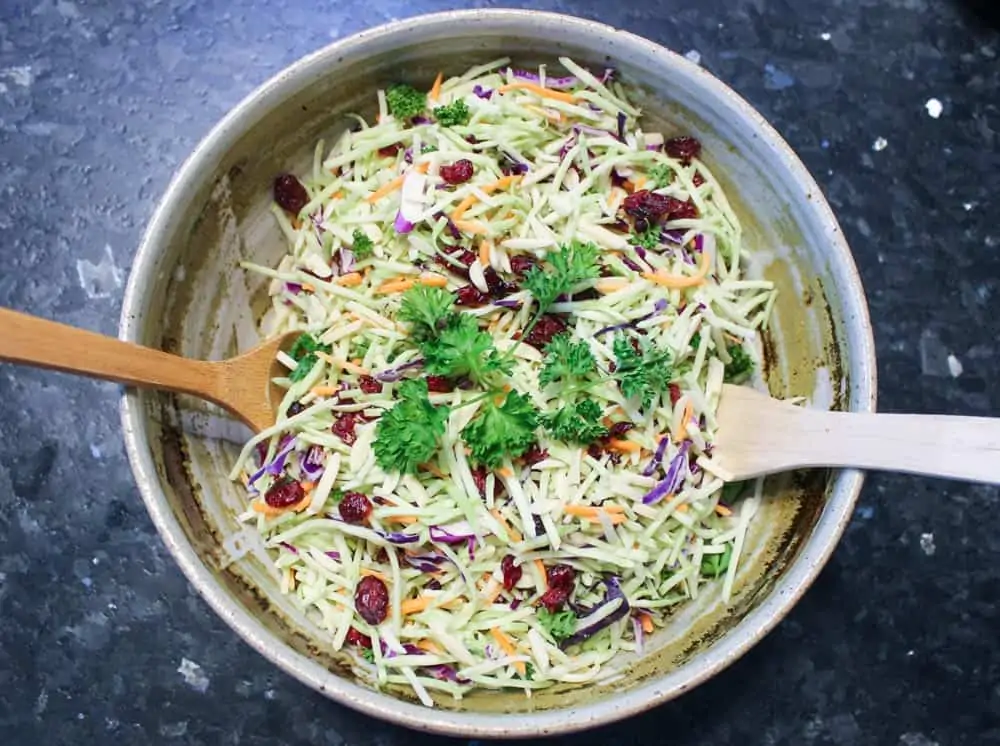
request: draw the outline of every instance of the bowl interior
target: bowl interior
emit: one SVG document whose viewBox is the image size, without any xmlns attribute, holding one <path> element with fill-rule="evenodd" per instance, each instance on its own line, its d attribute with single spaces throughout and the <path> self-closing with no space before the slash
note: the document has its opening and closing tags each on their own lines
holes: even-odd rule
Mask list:
<svg viewBox="0 0 1000 746">
<path fill-rule="evenodd" d="M 632 85 L 646 116 L 644 129 L 695 135 L 703 141 L 708 162 L 735 203 L 753 257 L 749 272 L 777 281 L 781 293 L 765 343 L 767 383 L 776 396 L 808 396 L 816 407 L 869 409 L 873 406 L 871 345 L 861 290 L 846 246 L 815 184 L 762 119 L 703 70 L 646 42 L 596 24 L 523 11 L 439 15 L 368 32 L 316 54 L 266 84 L 215 130 L 183 169 L 157 212 L 135 264 L 123 315 L 123 336 L 195 358 L 222 359 L 257 343 L 256 323 L 266 306 L 266 282 L 237 268 L 241 259 L 273 266 L 287 250 L 269 209 L 271 181 L 278 172 L 309 170 L 317 140 L 331 141 L 349 123 L 345 113 L 373 114 L 375 88 L 401 80 L 426 87 L 439 70 L 455 75 L 478 63 L 509 55 L 519 67 L 545 63 L 557 71 L 557 56 L 566 55 L 597 70 L 614 66 L 620 79 Z M 609 679 L 582 687 L 557 687 L 526 698 L 521 693 L 473 694 L 458 702 L 443 697 L 436 715 L 404 702 L 405 693 L 374 694 L 357 685 L 322 633 L 282 594 L 260 540 L 233 519 L 245 504 L 243 489 L 225 478 L 247 432 L 211 406 L 183 397 L 130 392 L 123 411 L 130 452 L 145 500 L 163 536 L 196 587 L 250 643 L 307 683 L 355 707 L 414 726 L 441 731 L 497 735 L 573 729 L 622 716 L 679 693 L 734 659 L 794 603 L 833 547 L 853 504 L 861 478 L 852 472 L 814 472 L 767 480 L 763 505 L 755 519 L 733 599 L 727 606 L 711 591 L 678 611 L 640 659 L 622 659 Z M 512 718 L 498 726 L 497 712 L 535 713 L 536 719 Z"/>
</svg>

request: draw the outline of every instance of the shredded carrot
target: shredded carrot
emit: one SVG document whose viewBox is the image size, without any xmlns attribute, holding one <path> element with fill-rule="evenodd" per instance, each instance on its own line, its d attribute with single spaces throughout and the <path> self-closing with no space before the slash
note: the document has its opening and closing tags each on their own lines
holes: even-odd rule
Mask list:
<svg viewBox="0 0 1000 746">
<path fill-rule="evenodd" d="M 515 656 L 517 653 L 515 645 L 506 634 L 497 627 L 492 627 L 490 630 L 491 634 L 503 651 L 509 656 Z M 522 677 L 526 675 L 526 667 L 524 661 L 518 661 L 513 664 L 515 668 Z"/>
<path fill-rule="evenodd" d="M 345 195 L 344 190 L 340 190 L 337 192 L 330 196 L 333 199 L 342 199 Z"/>
<path fill-rule="evenodd" d="M 292 228 L 296 230 L 300 229 L 302 225 L 302 221 L 297 217 L 292 217 L 290 221 Z"/>
<path fill-rule="evenodd" d="M 453 220 L 455 227 L 462 232 L 474 235 L 486 235 L 488 231 L 487 227 L 481 222 L 477 221 L 457 220 Z"/>
<path fill-rule="evenodd" d="M 645 176 L 639 175 L 641 176 L 637 176 L 634 182 L 634 190 L 638 191 L 643 189 L 647 181 Z"/>
<path fill-rule="evenodd" d="M 492 579 L 489 592 L 484 595 L 483 602 L 488 605 L 493 604 L 500 596 L 503 590 L 503 585 Z"/>
<path fill-rule="evenodd" d="M 385 516 L 382 520 L 388 523 L 395 523 L 407 525 L 411 525 L 419 522 L 419 518 L 417 516 L 409 515 L 391 515 L 389 516 Z"/>
<path fill-rule="evenodd" d="M 417 641 L 415 644 L 419 649 L 432 654 L 441 654 L 443 651 L 433 640 L 425 638 Z"/>
<path fill-rule="evenodd" d="M 301 283 L 301 287 L 304 292 L 311 293 L 315 293 L 315 287 L 308 283 Z"/>
<path fill-rule="evenodd" d="M 401 603 L 400 608 L 401 614 L 407 615 L 419 612 L 424 610 L 430 605 L 432 598 L 428 596 L 418 596 L 420 597 L 405 600 Z"/>
<path fill-rule="evenodd" d="M 492 250 L 492 246 L 491 242 L 487 240 L 483 240 L 479 246 L 479 252 L 478 256 L 480 264 L 484 267 L 488 267 L 490 265 L 490 261 Z"/>
<path fill-rule="evenodd" d="M 673 440 L 678 443 L 682 441 L 687 436 L 687 427 L 692 415 L 693 409 L 691 402 L 688 401 L 682 413 L 679 428 Z"/>
<path fill-rule="evenodd" d="M 312 481 L 301 481 L 301 486 L 306 495 L 308 495 L 314 490 L 316 486 L 316 482 Z"/>
<path fill-rule="evenodd" d="M 359 375 L 370 375 L 370 370 L 364 367 L 342 359 L 333 357 L 323 352 L 316 352 L 317 356 L 324 360 L 333 367 L 341 369 Z"/>
<path fill-rule="evenodd" d="M 536 568 L 540 575 L 542 579 L 542 591 L 547 590 L 548 586 L 546 570 L 544 564 L 541 559 L 535 559 L 534 562 Z"/>
<path fill-rule="evenodd" d="M 431 287 L 443 288 L 447 286 L 448 279 L 441 275 L 430 273 L 423 273 L 418 279 L 419 284 Z"/>
<path fill-rule="evenodd" d="M 352 272 L 339 276 L 341 277 L 336 278 L 335 283 L 342 286 L 351 287 L 360 285 L 363 280 L 362 275 L 357 272 Z"/>
<path fill-rule="evenodd" d="M 704 283 L 710 269 L 711 259 L 708 252 L 703 252 L 700 267 L 695 275 L 677 275 L 665 274 L 658 272 L 644 272 L 642 276 L 646 279 L 665 287 L 677 289 L 697 286 Z"/>
<path fill-rule="evenodd" d="M 607 441 L 607 447 L 620 452 L 635 453 L 642 451 L 641 445 L 633 441 L 612 438 Z"/>
<path fill-rule="evenodd" d="M 311 501 L 311 497 L 307 494 L 301 501 L 286 507 L 279 508 L 273 507 L 262 501 L 256 501 L 251 504 L 251 507 L 254 512 L 261 513 L 268 516 L 274 516 L 281 515 L 287 512 L 300 512 L 310 505 Z"/>
<path fill-rule="evenodd" d="M 592 506 L 572 505 L 564 506 L 564 513 L 592 522 L 599 522 L 601 512 L 605 513 L 608 517 L 613 525 L 617 525 L 627 521 L 627 516 L 623 515 L 624 508 L 621 506 L 613 505 L 598 507 Z"/>
<path fill-rule="evenodd" d="M 496 473 L 500 476 L 506 478 L 510 478 L 514 476 L 513 470 L 508 467 L 501 467 L 496 469 Z"/>
<path fill-rule="evenodd" d="M 603 294 L 608 294 L 616 292 L 622 289 L 628 285 L 628 281 L 624 278 L 612 278 L 610 279 L 601 280 L 595 283 L 594 289 Z"/>
<path fill-rule="evenodd" d="M 375 289 L 375 293 L 386 294 L 403 292 L 410 289 L 416 284 L 414 280 L 407 279 L 409 280 L 397 280 L 384 283 Z"/>
<path fill-rule="evenodd" d="M 426 462 L 420 465 L 419 468 L 430 473 L 434 476 L 440 479 L 448 479 L 450 475 L 443 471 L 437 466 L 431 462 Z"/>
<path fill-rule="evenodd" d="M 495 518 L 500 525 L 506 532 L 512 541 L 517 542 L 521 542 L 523 539 L 522 535 L 508 523 L 498 509 L 495 508 L 490 510 L 491 515 Z"/>
<path fill-rule="evenodd" d="M 327 397 L 336 395 L 340 391 L 339 387 L 329 386 L 316 386 L 309 390 L 311 394 L 320 397 Z"/>
<path fill-rule="evenodd" d="M 681 513 L 687 512 L 689 508 L 687 504 L 683 503 L 676 506 L 676 511 L 679 512 L 683 512 Z"/>
<path fill-rule="evenodd" d="M 622 183 L 623 188 L 630 193 L 634 192 L 636 188 L 634 184 L 631 180 L 625 179 Z"/>
<path fill-rule="evenodd" d="M 480 191 L 488 195 L 499 189 L 505 188 L 517 181 L 521 177 L 518 175 L 509 175 L 501 178 L 494 182 L 479 187 Z M 460 220 L 466 211 L 479 200 L 477 194 L 470 194 L 465 197 L 453 211 L 451 214 L 452 221 L 456 221 Z"/>
<path fill-rule="evenodd" d="M 390 194 L 398 190 L 402 187 L 405 177 L 405 173 L 393 179 L 385 184 L 366 198 L 367 203 L 373 203 Z M 429 167 L 429 163 L 425 162 L 414 166 L 415 170 L 420 173 L 426 173 Z"/>
<path fill-rule="evenodd" d="M 643 612 L 638 615 L 642 630 L 646 633 L 652 633 L 654 630 L 654 624 L 651 615 Z"/>
<path fill-rule="evenodd" d="M 388 576 L 381 572 L 370 568 L 361 568 L 360 573 L 361 576 L 368 576 L 375 577 L 381 580 L 386 583 L 390 583 L 392 581 Z"/>
<path fill-rule="evenodd" d="M 428 95 L 428 98 L 435 101 L 439 99 L 443 80 L 443 72 L 439 72 Z"/>
<path fill-rule="evenodd" d="M 716 504 L 715 508 L 715 512 L 719 515 L 724 517 L 733 516 L 733 511 L 725 505 L 720 504 Z"/>
<path fill-rule="evenodd" d="M 512 90 L 526 90 L 544 98 L 548 98 L 559 101 L 572 104 L 576 102 L 576 97 L 571 94 L 546 88 L 540 85 L 534 83 L 519 81 L 518 81 L 501 86 L 498 90 L 502 94 Z"/>
</svg>

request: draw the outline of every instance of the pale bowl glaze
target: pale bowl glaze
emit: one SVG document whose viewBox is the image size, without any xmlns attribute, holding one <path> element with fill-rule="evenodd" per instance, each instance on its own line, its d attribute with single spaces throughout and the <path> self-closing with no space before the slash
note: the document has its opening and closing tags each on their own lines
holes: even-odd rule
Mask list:
<svg viewBox="0 0 1000 746">
<path fill-rule="evenodd" d="M 238 269 L 241 258 L 274 265 L 287 249 L 269 210 L 271 181 L 278 172 L 308 169 L 317 139 L 331 139 L 348 124 L 343 115 L 351 110 L 372 115 L 375 88 L 402 80 L 426 87 L 440 69 L 451 75 L 498 56 L 511 56 L 518 66 L 530 66 L 566 55 L 594 69 L 615 68 L 619 79 L 633 86 L 647 117 L 644 129 L 695 135 L 704 142 L 707 163 L 721 179 L 743 222 L 746 243 L 755 254 L 749 274 L 775 279 L 782 293 L 765 343 L 767 383 L 773 394 L 806 396 L 815 407 L 873 411 L 875 404 L 874 348 L 863 290 L 843 233 L 814 181 L 782 138 L 749 105 L 702 68 L 642 38 L 591 21 L 527 11 L 477 10 L 423 16 L 357 34 L 299 61 L 257 89 L 219 123 L 181 168 L 159 205 L 136 256 L 125 297 L 120 330 L 121 338 L 199 358 L 218 359 L 246 350 L 258 342 L 256 324 L 267 303 L 265 282 Z M 831 554 L 851 514 L 863 477 L 858 471 L 812 472 L 770 480 L 751 532 L 732 602 L 723 605 L 716 589 L 679 610 L 639 658 L 623 656 L 600 683 L 552 688 L 527 699 L 522 693 L 475 693 L 458 702 L 443 697 L 434 710 L 417 704 L 406 692 L 378 691 L 355 679 L 321 632 L 283 595 L 258 538 L 240 531 L 233 517 L 246 504 L 243 490 L 225 478 L 247 432 L 209 406 L 184 398 L 129 390 L 122 400 L 122 419 L 129 456 L 143 499 L 164 541 L 193 586 L 239 635 L 283 670 L 332 699 L 374 716 L 418 729 L 469 737 L 521 737 L 570 732 L 624 718 L 676 697 L 730 665 L 779 622 L 806 590 Z"/>
</svg>

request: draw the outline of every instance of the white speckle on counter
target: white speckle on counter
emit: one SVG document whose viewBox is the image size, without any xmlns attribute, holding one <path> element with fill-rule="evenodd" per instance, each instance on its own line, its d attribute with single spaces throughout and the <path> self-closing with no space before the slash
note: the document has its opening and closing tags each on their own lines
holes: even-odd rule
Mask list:
<svg viewBox="0 0 1000 746">
<path fill-rule="evenodd" d="M 933 533 L 922 533 L 920 539 L 920 546 L 925 555 L 932 556 L 936 553 L 936 547 Z"/>
<path fill-rule="evenodd" d="M 926 110 L 929 116 L 935 119 L 939 118 L 943 111 L 943 105 L 937 98 L 929 98 L 925 104 Z"/>
<path fill-rule="evenodd" d="M 952 377 L 957 378 L 962 374 L 963 370 L 962 363 L 953 355 L 948 355 L 947 362 Z"/>
<path fill-rule="evenodd" d="M 968 212 L 973 210 L 977 203 L 973 202 L 964 202 L 963 205 L 964 210 Z"/>
<path fill-rule="evenodd" d="M 700 64 L 702 58 L 700 52 L 696 50 L 692 49 L 685 53 L 684 57 L 695 64 Z"/>
<path fill-rule="evenodd" d="M 898 742 L 899 746 L 939 746 L 938 742 L 932 740 L 923 734 L 921 733 L 914 733 L 906 733 L 901 735 Z"/>
<path fill-rule="evenodd" d="M 883 137 L 879 137 L 873 142 L 872 151 L 879 152 L 885 149 L 888 145 L 888 141 Z"/>
<path fill-rule="evenodd" d="M 205 693 L 209 687 L 210 681 L 208 677 L 200 665 L 186 658 L 182 658 L 182 662 L 177 670 L 181 675 L 187 685 L 200 693 Z"/>
<path fill-rule="evenodd" d="M 820 38 L 824 41 L 830 41 L 832 37 L 830 33 L 828 32 L 824 32 L 820 34 Z"/>
<path fill-rule="evenodd" d="M 0 70 L 0 76 L 9 80 L 15 85 L 26 88 L 30 87 L 34 81 L 35 75 L 30 65 L 14 66 Z"/>
<path fill-rule="evenodd" d="M 96 264 L 84 259 L 76 261 L 79 284 L 90 299 L 112 297 L 123 284 L 123 273 L 116 263 L 110 245 L 105 245 L 105 258 Z"/>
</svg>

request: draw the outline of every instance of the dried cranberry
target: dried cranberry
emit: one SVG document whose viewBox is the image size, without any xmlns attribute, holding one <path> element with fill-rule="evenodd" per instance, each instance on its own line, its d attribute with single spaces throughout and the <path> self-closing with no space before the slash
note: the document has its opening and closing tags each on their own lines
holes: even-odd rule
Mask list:
<svg viewBox="0 0 1000 746">
<path fill-rule="evenodd" d="M 366 622 L 372 625 L 377 625 L 386 619 L 389 602 L 389 595 L 388 590 L 384 582 L 375 576 L 366 576 L 361 579 L 356 588 L 354 600 L 357 612 Z"/>
<path fill-rule="evenodd" d="M 450 260 L 438 254 L 434 255 L 434 260 L 438 265 L 447 270 L 468 280 L 469 277 L 467 269 L 463 270 L 456 266 L 454 262 L 456 261 L 464 267 L 467 268 L 471 266 L 473 262 L 478 261 L 478 256 L 472 251 L 458 247 L 452 247 L 452 250 L 445 252 Z"/>
<path fill-rule="evenodd" d="M 666 219 L 669 220 L 694 219 L 698 217 L 698 212 L 697 208 L 692 201 L 682 202 L 674 199 Z"/>
<path fill-rule="evenodd" d="M 478 307 L 489 303 L 490 297 L 473 285 L 469 284 L 461 287 L 454 291 L 456 299 L 454 303 L 458 306 L 469 307 Z"/>
<path fill-rule="evenodd" d="M 399 142 L 391 145 L 378 149 L 378 154 L 383 157 L 395 157 L 402 148 L 402 146 Z"/>
<path fill-rule="evenodd" d="M 309 195 L 305 188 L 295 176 L 290 174 L 282 174 L 275 179 L 273 186 L 273 194 L 275 202 L 281 207 L 294 215 L 298 214 L 309 201 Z"/>
<path fill-rule="evenodd" d="M 502 279 L 496 271 L 491 267 L 484 268 L 484 278 L 488 287 L 489 295 L 493 298 L 501 298 L 519 290 L 516 286 Z"/>
<path fill-rule="evenodd" d="M 699 140 L 686 136 L 680 136 L 666 141 L 664 145 L 664 151 L 671 157 L 679 160 L 686 164 L 693 158 L 697 158 L 701 152 L 702 146 Z"/>
<path fill-rule="evenodd" d="M 473 175 L 474 170 L 472 162 L 467 159 L 461 159 L 450 165 L 442 165 L 439 171 L 441 178 L 447 183 L 451 185 L 461 184 L 467 182 Z"/>
<path fill-rule="evenodd" d="M 533 257 L 526 255 L 518 255 L 510 257 L 510 262 L 513 273 L 519 276 L 523 276 L 534 267 L 537 266 L 537 260 Z"/>
<path fill-rule="evenodd" d="M 539 603 L 547 609 L 550 613 L 554 613 L 558 611 L 568 599 L 569 595 L 569 590 L 555 587 L 551 587 L 545 591 L 539 599 Z"/>
<path fill-rule="evenodd" d="M 359 383 L 360 388 L 364 393 L 371 394 L 381 393 L 383 389 L 383 384 L 370 375 L 361 375 Z"/>
<path fill-rule="evenodd" d="M 258 464 L 263 465 L 267 457 L 269 447 L 269 443 L 266 441 L 261 441 L 256 444 L 255 449 L 256 458 Z"/>
<path fill-rule="evenodd" d="M 587 449 L 587 454 L 592 458 L 599 461 L 602 457 L 604 452 L 603 446 L 597 442 L 594 442 L 589 445 Z"/>
<path fill-rule="evenodd" d="M 389 563 L 389 556 L 386 548 L 382 547 L 378 551 L 373 558 L 375 562 L 382 563 Z"/>
<path fill-rule="evenodd" d="M 680 387 L 676 384 L 669 384 L 668 388 L 669 392 L 670 402 L 672 406 L 676 405 L 678 400 L 681 396 L 681 391 Z"/>
<path fill-rule="evenodd" d="M 696 171 L 692 179 L 693 186 L 699 187 L 705 183 L 705 180 L 701 173 Z"/>
<path fill-rule="evenodd" d="M 549 454 L 548 451 L 541 448 L 536 443 L 531 446 L 528 451 L 524 454 L 523 459 L 528 466 L 532 466 L 548 458 Z"/>
<path fill-rule="evenodd" d="M 372 647 L 372 643 L 371 638 L 358 631 L 355 627 L 350 627 L 345 639 L 350 644 L 369 649 Z"/>
<path fill-rule="evenodd" d="M 519 566 L 515 566 L 513 555 L 506 555 L 501 562 L 501 569 L 503 576 L 503 588 L 508 591 L 512 590 L 517 583 L 521 578 L 523 574 L 523 569 Z"/>
<path fill-rule="evenodd" d="M 440 590 L 442 587 L 441 583 L 436 579 L 432 579 L 424 585 L 424 589 L 431 590 Z"/>
<path fill-rule="evenodd" d="M 372 511 L 372 504 L 368 497 L 362 493 L 353 491 L 345 493 L 338 506 L 338 511 L 344 522 L 351 524 L 366 524 Z"/>
<path fill-rule="evenodd" d="M 331 428 L 332 432 L 336 435 L 347 445 L 352 445 L 356 442 L 357 436 L 355 432 L 355 428 L 361 418 L 355 413 L 344 413 L 337 418 Z"/>
<path fill-rule="evenodd" d="M 656 221 L 670 212 L 672 203 L 683 204 L 678 200 L 669 196 L 658 194 L 645 189 L 637 191 L 625 198 L 622 205 L 625 212 L 638 220 Z"/>
<path fill-rule="evenodd" d="M 294 416 L 304 411 L 305 407 L 300 401 L 295 401 L 287 408 L 286 413 L 287 416 L 290 417 Z"/>
<path fill-rule="evenodd" d="M 611 425 L 608 432 L 608 437 L 618 439 L 622 438 L 629 431 L 634 428 L 634 424 L 626 421 L 619 421 L 621 422 L 616 422 Z"/>
<path fill-rule="evenodd" d="M 442 393 L 449 393 L 454 390 L 454 385 L 449 379 L 443 376 L 426 376 L 426 381 L 429 392 Z"/>
<path fill-rule="evenodd" d="M 574 302 L 590 300 L 593 300 L 601 296 L 594 288 L 587 288 L 579 292 L 572 294 L 572 299 Z"/>
<path fill-rule="evenodd" d="M 548 585 L 551 587 L 556 587 L 572 589 L 575 581 L 575 571 L 571 566 L 564 564 L 558 564 L 551 567 L 547 568 L 546 573 Z"/>
<path fill-rule="evenodd" d="M 481 465 L 472 470 L 472 475 L 473 481 L 481 497 L 486 497 L 486 482 L 487 472 L 485 467 Z"/>
<path fill-rule="evenodd" d="M 543 349 L 551 340 L 555 336 L 566 331 L 566 324 L 560 317 L 552 315 L 542 315 L 528 334 L 523 341 L 539 350 Z"/>
<path fill-rule="evenodd" d="M 610 455 L 608 460 L 611 466 L 618 466 L 622 461 L 622 454 L 617 451 L 613 451 Z"/>
<path fill-rule="evenodd" d="M 274 483 L 268 490 L 265 495 L 265 503 L 272 508 L 285 508 L 296 504 L 303 500 L 305 494 L 304 490 L 299 482 L 292 480 L 285 480 Z"/>
</svg>

